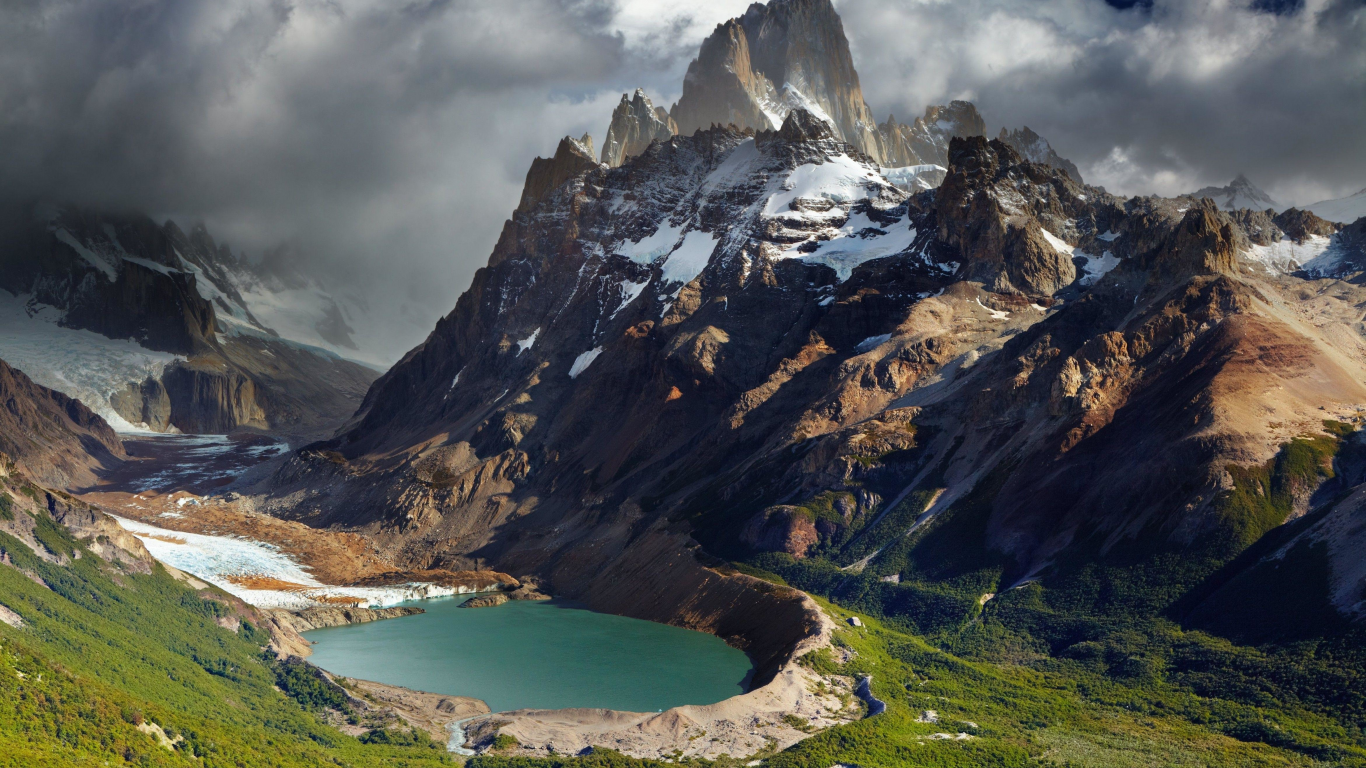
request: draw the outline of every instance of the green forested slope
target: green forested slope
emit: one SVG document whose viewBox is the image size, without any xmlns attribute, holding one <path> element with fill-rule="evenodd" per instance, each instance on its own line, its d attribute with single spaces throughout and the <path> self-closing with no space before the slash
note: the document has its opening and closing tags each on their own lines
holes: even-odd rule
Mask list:
<svg viewBox="0 0 1366 768">
<path fill-rule="evenodd" d="M 10 500 L 9 515 L 34 515 L 46 549 L 79 556 L 63 565 L 45 561 L 15 537 L 0 532 L 0 602 L 23 618 L 22 628 L 0 622 L 0 766 L 202 766 L 206 767 L 307 766 L 428 766 L 452 764 L 442 745 L 395 746 L 363 743 L 321 723 L 303 704 L 313 704 L 305 690 L 297 702 L 275 686 L 282 682 L 293 691 L 286 668 L 262 651 L 270 637 L 246 621 L 234 633 L 214 622 L 232 610 L 222 601 L 205 599 L 157 566 L 149 576 L 126 572 L 103 561 L 54 523 L 40 507 L 28 510 Z M 157 724 L 175 744 L 169 749 L 147 732 Z"/>
</svg>

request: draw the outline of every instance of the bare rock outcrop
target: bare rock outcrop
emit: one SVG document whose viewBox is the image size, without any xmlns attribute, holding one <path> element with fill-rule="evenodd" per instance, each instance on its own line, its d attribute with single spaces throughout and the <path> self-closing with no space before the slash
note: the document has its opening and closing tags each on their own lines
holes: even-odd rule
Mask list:
<svg viewBox="0 0 1366 768">
<path fill-rule="evenodd" d="M 487 595 L 481 595 L 468 599 L 459 606 L 462 608 L 495 607 L 507 603 L 509 599 L 508 595 L 498 593 Z"/>
<path fill-rule="evenodd" d="M 315 629 L 365 623 L 381 620 L 405 617 L 424 613 L 424 609 L 413 607 L 370 608 L 355 606 L 317 606 L 299 610 L 271 609 L 265 612 L 283 624 L 287 624 L 296 632 L 301 633 Z"/>
<path fill-rule="evenodd" d="M 757 550 L 787 553 L 798 558 L 805 556 L 808 550 L 821 539 L 809 513 L 799 507 L 787 506 L 775 506 L 763 510 L 750 519 L 741 532 L 740 540 Z"/>
<path fill-rule="evenodd" d="M 614 110 L 601 153 L 601 162 L 613 167 L 620 166 L 625 159 L 639 155 L 655 140 L 666 141 L 679 132 L 676 122 L 662 107 L 655 107 L 642 89 L 637 89 L 632 97 L 623 94 L 621 101 Z"/>
<path fill-rule="evenodd" d="M 594 155 L 591 136 L 586 134 L 577 140 L 567 136 L 561 140 L 554 155 L 548 159 L 537 157 L 532 163 L 526 177 L 519 210 L 528 210 L 550 193 L 572 178 L 598 165 Z"/>
<path fill-rule="evenodd" d="M 0 360 L 0 440 L 0 453 L 7 455 L 23 472 L 43 483 L 60 489 L 93 483 L 96 469 L 111 468 L 125 457 L 123 445 L 111 427 L 99 416 L 75 399 L 37 384 L 22 372 Z"/>
</svg>

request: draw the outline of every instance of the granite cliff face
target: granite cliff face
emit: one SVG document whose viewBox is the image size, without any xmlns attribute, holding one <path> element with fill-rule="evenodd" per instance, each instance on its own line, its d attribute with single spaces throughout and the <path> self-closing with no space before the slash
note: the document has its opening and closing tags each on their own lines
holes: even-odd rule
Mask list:
<svg viewBox="0 0 1366 768">
<path fill-rule="evenodd" d="M 874 158 L 880 156 L 876 122 L 864 100 L 840 19 L 828 0 L 782 0 L 764 5 L 753 3 L 743 16 L 719 25 L 688 69 L 681 98 L 670 113 L 684 135 L 715 124 L 775 130 L 790 110 L 802 107 L 830 123 L 841 137 Z"/>
<path fill-rule="evenodd" d="M 7 247 L 0 259 L 0 287 L 13 296 L 0 349 L 25 359 L 35 374 L 83 387 L 79 395 L 110 415 L 154 429 L 222 433 L 241 428 L 271 430 L 298 435 L 323 434 L 349 417 L 375 373 L 325 350 L 287 341 L 256 317 L 239 289 L 249 284 L 241 277 L 250 267 L 198 226 L 187 234 L 171 222 L 159 226 L 144 216 L 103 214 L 67 207 L 42 216 L 35 211 L 11 212 L 3 232 Z M 89 331 L 101 338 L 59 332 L 53 325 L 73 331 Z M 156 364 L 122 364 L 123 360 L 156 360 Z M 82 361 L 97 352 L 102 356 L 93 364 Z"/>
<path fill-rule="evenodd" d="M 668 112 L 661 107 L 655 107 L 643 90 L 637 89 L 630 99 L 625 93 L 613 113 L 602 151 L 601 162 L 613 167 L 620 166 L 626 159 L 640 154 L 655 140 L 665 141 L 679 133 L 678 126 Z"/>
</svg>

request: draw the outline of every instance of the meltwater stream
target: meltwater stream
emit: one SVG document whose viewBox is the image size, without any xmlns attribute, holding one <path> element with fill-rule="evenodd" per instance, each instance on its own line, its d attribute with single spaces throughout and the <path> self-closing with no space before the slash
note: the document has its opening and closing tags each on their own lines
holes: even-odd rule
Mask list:
<svg viewBox="0 0 1366 768">
<path fill-rule="evenodd" d="M 465 596 L 406 603 L 426 609 L 423 615 L 310 631 L 304 637 L 316 643 L 310 662 L 332 673 L 437 693 L 481 698 L 495 712 L 526 708 L 553 709 L 580 707 L 649 712 L 687 704 L 710 704 L 741 693 L 752 666 L 745 654 L 711 635 L 651 622 L 593 612 L 563 601 L 514 601 L 496 607 L 460 608 Z"/>
</svg>

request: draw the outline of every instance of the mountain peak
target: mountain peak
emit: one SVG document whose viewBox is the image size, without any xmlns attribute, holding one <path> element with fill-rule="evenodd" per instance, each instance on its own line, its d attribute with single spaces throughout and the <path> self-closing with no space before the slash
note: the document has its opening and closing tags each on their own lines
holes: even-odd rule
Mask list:
<svg viewBox="0 0 1366 768">
<path fill-rule="evenodd" d="M 1278 210 L 1282 207 L 1265 192 L 1252 183 L 1241 171 L 1227 186 L 1221 187 L 1208 186 L 1195 191 L 1191 196 L 1198 198 L 1209 198 L 1214 200 L 1220 209 L 1227 211 L 1243 209 L 1264 210 L 1269 208 Z"/>
<path fill-rule="evenodd" d="M 929 165 L 945 166 L 949 138 L 985 134 L 985 124 L 971 102 L 959 101 L 927 108 L 925 116 L 910 126 L 898 123 L 893 116 L 879 126 L 864 98 L 840 18 L 829 0 L 774 0 L 766 5 L 754 2 L 741 16 L 718 25 L 688 69 L 680 99 L 670 111 L 678 133 L 689 134 L 712 125 L 730 125 L 758 130 L 778 130 L 791 110 L 802 109 L 829 125 L 835 136 L 885 166 L 899 168 Z"/>
<path fill-rule="evenodd" d="M 631 98 L 625 93 L 614 110 L 602 151 L 601 162 L 613 167 L 619 166 L 627 159 L 641 153 L 655 140 L 665 141 L 678 133 L 677 125 L 665 110 L 655 107 L 643 89 L 637 88 Z"/>
<path fill-rule="evenodd" d="M 797 108 L 789 112 L 779 131 L 779 136 L 788 141 L 813 141 L 836 138 L 831 125 L 805 109 Z"/>
<path fill-rule="evenodd" d="M 703 44 L 697 58 L 690 64 L 681 96 L 670 112 L 682 133 L 688 134 L 715 124 L 762 130 L 779 130 L 790 111 L 801 108 L 831 125 L 837 136 L 875 158 L 881 158 L 881 141 L 871 109 L 865 103 L 841 20 L 829 0 L 775 0 L 766 5 L 752 4 L 742 16 L 722 23 Z"/>
<path fill-rule="evenodd" d="M 1011 146 L 1024 157 L 1032 162 L 1045 164 L 1064 171 L 1076 182 L 1084 183 L 1078 168 L 1074 163 L 1062 157 L 1053 149 L 1048 141 L 1027 126 L 1009 132 L 1003 126 L 997 139 Z"/>
<path fill-rule="evenodd" d="M 533 161 L 526 177 L 519 210 L 528 210 L 549 193 L 573 177 L 598 165 L 594 157 L 591 135 L 585 134 L 579 140 L 566 135 L 560 142 L 553 157 L 549 159 L 537 157 Z"/>
</svg>

